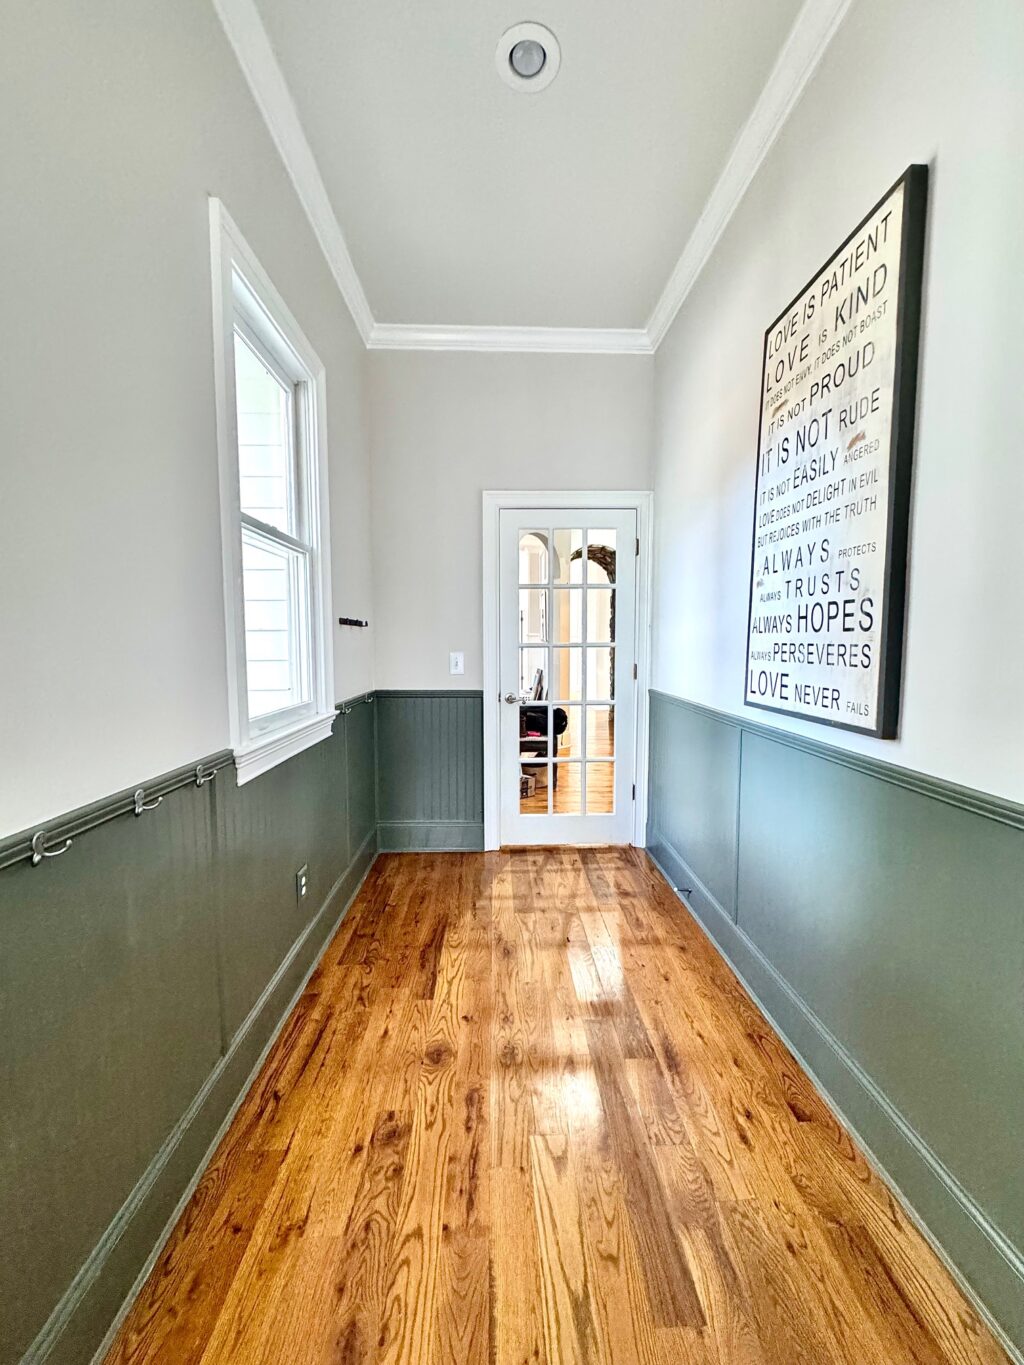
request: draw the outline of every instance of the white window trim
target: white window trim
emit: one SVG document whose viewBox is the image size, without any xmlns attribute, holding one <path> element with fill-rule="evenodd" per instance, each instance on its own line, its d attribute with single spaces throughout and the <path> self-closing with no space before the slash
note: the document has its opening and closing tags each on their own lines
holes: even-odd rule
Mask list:
<svg viewBox="0 0 1024 1365">
<path fill-rule="evenodd" d="M 330 735 L 335 717 L 334 696 L 325 368 L 220 200 L 209 198 L 213 297 L 213 332 L 230 731 L 239 786 Z M 315 549 L 311 567 L 311 701 L 305 708 L 282 713 L 285 722 L 273 729 L 259 722 L 254 732 L 249 723 L 242 582 L 242 521 L 239 486 L 233 338 L 236 309 L 233 275 L 240 276 L 256 303 L 264 310 L 274 331 L 285 339 L 306 382 L 308 398 L 304 417 L 307 452 L 305 473 L 308 479 L 309 535 Z"/>
</svg>

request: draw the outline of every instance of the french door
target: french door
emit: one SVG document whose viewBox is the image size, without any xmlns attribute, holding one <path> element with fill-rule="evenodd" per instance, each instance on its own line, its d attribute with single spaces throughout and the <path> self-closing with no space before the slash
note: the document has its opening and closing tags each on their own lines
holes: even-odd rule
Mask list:
<svg viewBox="0 0 1024 1365">
<path fill-rule="evenodd" d="M 560 508 L 501 509 L 499 528 L 500 781 L 500 836 L 502 844 L 623 844 L 631 841 L 636 707 L 636 510 Z"/>
</svg>

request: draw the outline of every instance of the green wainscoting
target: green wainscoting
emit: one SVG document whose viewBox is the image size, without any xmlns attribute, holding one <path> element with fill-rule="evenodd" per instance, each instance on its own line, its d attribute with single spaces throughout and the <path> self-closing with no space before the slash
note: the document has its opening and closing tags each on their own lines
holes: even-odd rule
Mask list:
<svg viewBox="0 0 1024 1365">
<path fill-rule="evenodd" d="M 480 691 L 384 691 L 375 693 L 377 728 L 377 809 L 379 846 L 384 850 L 479 850 L 483 848 L 483 703 Z"/>
<path fill-rule="evenodd" d="M 362 701 L 338 713 L 332 737 L 238 789 L 230 766 L 206 786 L 182 785 L 141 817 L 124 812 L 78 836 L 68 853 L 34 867 L 25 859 L 0 869 L 0 1070 L 4 1097 L 0 1174 L 0 1364 L 87 1365 L 150 1257 L 310 970 L 376 854 L 375 707 Z M 309 866 L 309 894 L 301 907 L 296 897 L 295 871 Z M 0 855 L 18 851 L 18 841 L 6 841 Z"/>
<path fill-rule="evenodd" d="M 1024 1351 L 1024 808 L 661 694 L 651 693 L 649 849 L 754 995 L 1009 1341 Z"/>
</svg>

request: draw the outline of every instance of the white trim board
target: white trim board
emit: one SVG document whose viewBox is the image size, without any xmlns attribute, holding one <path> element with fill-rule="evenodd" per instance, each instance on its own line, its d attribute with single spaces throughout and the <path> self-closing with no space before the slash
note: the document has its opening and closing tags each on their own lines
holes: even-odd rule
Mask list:
<svg viewBox="0 0 1024 1365">
<path fill-rule="evenodd" d="M 852 0 L 805 0 L 783 47 L 645 327 L 621 328 L 468 326 L 379 322 L 375 319 L 287 85 L 254 0 L 212 0 L 226 34 L 364 344 L 370 349 L 574 353 L 650 354 L 656 351 L 851 5 Z"/>
<path fill-rule="evenodd" d="M 335 719 L 332 589 L 325 369 L 292 313 L 220 200 L 209 198 L 215 395 L 222 550 L 230 736 L 239 786 L 329 736 Z M 303 467 L 310 522 L 306 532 L 310 543 L 310 698 L 304 706 L 291 708 L 284 728 L 255 728 L 249 717 L 245 692 L 246 661 L 242 582 L 242 534 L 232 341 L 238 307 L 236 277 L 252 300 L 252 326 L 258 313 L 279 338 L 307 392 L 303 400 L 310 450 Z"/>
<path fill-rule="evenodd" d="M 711 255 L 714 248 L 821 59 L 853 0 L 806 0 L 753 109 L 736 140 L 725 165 L 647 323 L 646 330 L 652 351 L 656 350 Z"/>
<path fill-rule="evenodd" d="M 374 323 L 368 343 L 368 349 L 509 352 L 635 354 L 651 354 L 653 350 L 646 329 L 624 329 L 474 326 L 395 324 Z"/>
<path fill-rule="evenodd" d="M 261 19 L 254 0 L 213 0 L 214 6 L 254 98 L 279 153 L 326 260 L 363 341 L 368 344 L 374 321 L 370 307 L 286 82 Z"/>
<path fill-rule="evenodd" d="M 499 519 L 502 508 L 556 507 L 636 510 L 640 551 L 637 566 L 635 628 L 636 635 L 637 693 L 634 773 L 636 796 L 634 803 L 632 845 L 642 848 L 646 843 L 648 792 L 649 679 L 651 659 L 651 591 L 653 560 L 653 492 L 630 490 L 615 491 L 573 490 L 543 491 L 486 490 L 482 493 L 483 595 L 483 672 L 484 850 L 494 850 L 500 846 L 500 755 L 499 732 L 500 680 L 499 633 Z"/>
</svg>

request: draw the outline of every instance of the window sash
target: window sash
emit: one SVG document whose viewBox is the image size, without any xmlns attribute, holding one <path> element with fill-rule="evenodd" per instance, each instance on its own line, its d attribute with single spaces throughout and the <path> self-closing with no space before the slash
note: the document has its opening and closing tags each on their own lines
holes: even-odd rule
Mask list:
<svg viewBox="0 0 1024 1365">
<path fill-rule="evenodd" d="M 245 680 L 244 698 L 246 727 L 250 738 L 284 727 L 316 711 L 314 679 L 314 654 L 315 642 L 312 619 L 314 612 L 313 574 L 315 570 L 314 549 L 246 517 L 242 524 L 243 560 L 242 600 Z M 249 598 L 246 587 L 244 561 L 246 545 L 281 557 L 287 575 L 286 598 L 263 599 L 271 607 L 285 603 L 284 625 L 269 627 L 252 625 L 253 607 L 262 600 Z M 273 657 L 261 659 L 250 655 L 254 642 L 249 637 L 264 634 L 288 636 L 286 660 Z M 253 676 L 261 665 L 265 667 L 287 662 L 287 681 L 284 685 L 253 687 Z M 253 695 L 262 692 L 287 692 L 298 699 L 265 711 L 253 711 Z"/>
<path fill-rule="evenodd" d="M 315 546 L 308 542 L 290 535 L 269 524 L 264 522 L 248 513 L 241 512 L 241 525 L 293 549 L 311 555 L 315 554 Z"/>
<path fill-rule="evenodd" d="M 317 712 L 315 660 L 319 646 L 317 573 L 318 563 L 316 546 L 308 534 L 313 521 L 304 471 L 310 452 L 307 436 L 309 381 L 295 378 L 264 338 L 268 328 L 276 327 L 269 315 L 261 320 L 261 334 L 254 329 L 248 316 L 249 289 L 240 297 L 235 293 L 233 327 L 243 343 L 280 385 L 288 397 L 286 471 L 287 519 L 298 535 L 266 522 L 239 507 L 243 560 L 246 542 L 284 554 L 284 563 L 288 566 L 287 629 L 288 687 L 260 689 L 252 686 L 256 665 L 284 662 L 252 659 L 250 633 L 263 633 L 250 625 L 244 568 L 241 582 L 242 654 L 243 683 L 239 699 L 243 731 L 249 741 L 286 728 Z M 261 692 L 285 691 L 300 699 L 267 711 L 254 710 L 254 698 Z M 236 379 L 236 449 L 239 489 L 242 475 Z"/>
<path fill-rule="evenodd" d="M 259 363 L 263 365 L 285 392 L 287 399 L 287 420 L 286 495 L 288 532 L 308 543 L 311 512 L 306 495 L 304 466 L 309 454 L 308 430 L 305 418 L 307 382 L 304 377 L 298 378 L 283 367 L 272 351 L 250 325 L 242 302 L 236 298 L 234 312 L 234 331 Z M 238 405 L 238 386 L 236 373 L 235 385 L 236 407 L 236 444 L 240 485 L 242 476 L 241 457 L 241 441 L 237 423 Z"/>
</svg>

